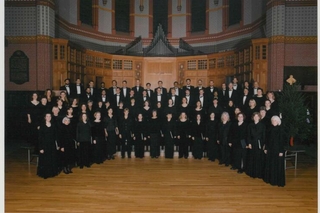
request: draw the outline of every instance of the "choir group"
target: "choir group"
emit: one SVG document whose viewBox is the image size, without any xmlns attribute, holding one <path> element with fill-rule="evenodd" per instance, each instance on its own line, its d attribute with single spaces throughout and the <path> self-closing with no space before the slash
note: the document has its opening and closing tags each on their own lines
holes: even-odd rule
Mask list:
<svg viewBox="0 0 320 213">
<path fill-rule="evenodd" d="M 88 87 L 84 88 L 79 78 L 73 85 L 67 78 L 61 88 L 59 96 L 55 97 L 51 89 L 47 89 L 41 97 L 35 91 L 27 105 L 28 129 L 28 140 L 35 146 L 35 150 L 39 155 L 39 162 L 37 172 L 38 176 L 45 178 L 56 176 L 62 171 L 66 174 L 72 173 L 72 168 L 76 166 L 80 168 L 89 167 L 94 163 L 99 164 L 107 160 L 113 160 L 117 151 L 121 152 L 121 158 L 131 158 L 131 152 L 137 158 L 143 158 L 147 150 L 152 158 L 159 158 L 162 149 L 166 158 L 174 158 L 174 152 L 179 153 L 179 158 L 188 158 L 191 151 L 193 159 L 201 159 L 205 158 L 211 161 L 218 160 L 219 164 L 241 173 L 245 173 L 252 178 L 260 178 L 272 185 L 285 186 L 284 149 L 278 106 L 273 92 L 263 93 L 257 82 L 239 84 L 236 77 L 228 84 L 223 83 L 218 90 L 211 79 L 208 87 L 204 88 L 200 79 L 196 87 L 191 85 L 191 80 L 187 78 L 185 86 L 180 88 L 178 82 L 174 82 L 173 87 L 168 90 L 162 86 L 163 82 L 159 80 L 158 85 L 153 91 L 149 82 L 145 88 L 140 85 L 140 81 L 136 80 L 135 86 L 131 88 L 127 87 L 127 82 L 122 80 L 122 87 L 118 86 L 116 81 L 112 80 L 112 87 L 108 88 L 102 82 L 100 88 L 95 88 L 93 80 L 89 82 Z"/>
</svg>

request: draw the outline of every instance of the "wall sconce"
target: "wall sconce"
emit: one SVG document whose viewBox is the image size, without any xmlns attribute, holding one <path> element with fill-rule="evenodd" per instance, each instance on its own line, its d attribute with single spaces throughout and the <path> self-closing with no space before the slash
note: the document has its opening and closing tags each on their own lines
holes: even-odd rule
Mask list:
<svg viewBox="0 0 320 213">
<path fill-rule="evenodd" d="M 105 6 L 107 4 L 107 0 L 102 0 L 103 5 Z"/>
<path fill-rule="evenodd" d="M 139 10 L 142 12 L 144 9 L 144 4 L 143 0 L 140 0 Z"/>
<path fill-rule="evenodd" d="M 181 1 L 182 0 L 178 0 L 177 3 L 177 11 L 179 11 L 180 12 L 182 8 Z"/>
<path fill-rule="evenodd" d="M 214 5 L 218 5 L 219 4 L 219 0 L 214 0 Z"/>
</svg>

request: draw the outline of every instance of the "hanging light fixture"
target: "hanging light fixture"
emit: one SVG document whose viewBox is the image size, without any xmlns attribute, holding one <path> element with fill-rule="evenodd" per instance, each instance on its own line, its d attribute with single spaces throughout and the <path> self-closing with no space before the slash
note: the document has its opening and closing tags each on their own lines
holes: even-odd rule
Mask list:
<svg viewBox="0 0 320 213">
<path fill-rule="evenodd" d="M 219 4 L 219 0 L 214 0 L 214 5 L 218 5 Z"/>
<path fill-rule="evenodd" d="M 105 6 L 107 4 L 107 0 L 102 0 L 103 5 Z"/>
<path fill-rule="evenodd" d="M 144 4 L 143 0 L 140 0 L 140 3 L 139 8 L 141 12 L 144 10 Z"/>
<path fill-rule="evenodd" d="M 182 7 L 181 2 L 181 0 L 178 0 L 177 3 L 177 11 L 181 11 Z"/>
</svg>

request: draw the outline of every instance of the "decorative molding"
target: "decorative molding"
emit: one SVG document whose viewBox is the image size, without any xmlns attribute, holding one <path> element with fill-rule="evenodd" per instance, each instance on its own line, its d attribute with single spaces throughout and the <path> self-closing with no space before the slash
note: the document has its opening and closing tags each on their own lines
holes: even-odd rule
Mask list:
<svg viewBox="0 0 320 213">
<path fill-rule="evenodd" d="M 97 8 L 101 10 L 106 11 L 113 13 L 115 13 L 115 11 L 106 7 L 104 7 L 97 5 L 93 5 L 93 8 Z"/>
<path fill-rule="evenodd" d="M 213 12 L 224 9 L 224 8 L 228 8 L 229 6 L 230 5 L 225 5 L 223 6 L 217 7 L 206 10 L 207 14 L 209 12 Z"/>
<path fill-rule="evenodd" d="M 144 17 L 153 18 L 153 15 L 147 14 L 141 14 L 131 13 L 130 16 Z"/>
<path fill-rule="evenodd" d="M 278 43 L 295 44 L 317 44 L 317 37 L 315 36 L 281 36 L 273 36 L 271 37 L 270 38 L 270 43 Z"/>
<path fill-rule="evenodd" d="M 188 16 L 192 16 L 190 15 L 192 14 L 188 13 L 179 14 L 181 13 L 177 14 L 173 14 L 167 16 L 170 18 L 171 17 L 175 17 Z"/>
<path fill-rule="evenodd" d="M 19 44 L 32 43 L 41 42 L 45 43 L 52 42 L 52 37 L 43 35 L 39 36 L 6 36 L 6 38 L 9 44 Z"/>
</svg>

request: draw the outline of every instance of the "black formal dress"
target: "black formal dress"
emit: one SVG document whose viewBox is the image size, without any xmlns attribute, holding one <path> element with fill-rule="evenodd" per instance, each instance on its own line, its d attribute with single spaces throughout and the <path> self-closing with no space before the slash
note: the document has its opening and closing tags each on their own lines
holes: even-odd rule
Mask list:
<svg viewBox="0 0 320 213">
<path fill-rule="evenodd" d="M 108 135 L 107 138 L 107 160 L 114 159 L 114 155 L 116 152 L 116 140 L 117 142 L 116 128 L 118 128 L 118 126 L 117 121 L 115 116 L 109 117 L 107 114 L 105 121 L 104 127 L 107 132 Z"/>
<path fill-rule="evenodd" d="M 48 126 L 44 123 L 40 125 L 39 132 L 39 150 L 44 150 L 44 153 L 39 153 L 39 161 L 37 169 L 37 175 L 45 179 L 51 177 L 53 177 L 59 174 L 58 161 L 57 150 L 57 146 L 56 142 L 57 138 L 57 130 L 55 125 L 51 123 L 51 126 Z"/>
<path fill-rule="evenodd" d="M 208 160 L 213 161 L 214 161 L 217 159 L 219 159 L 219 147 L 217 143 L 218 127 L 218 123 L 217 119 L 213 120 L 211 120 L 211 119 L 207 121 L 206 128 L 206 138 L 208 138 L 207 145 L 207 154 Z"/>
<path fill-rule="evenodd" d="M 179 153 L 179 158 L 181 158 L 183 157 L 187 159 L 189 155 L 189 150 L 188 150 L 190 142 L 190 138 L 191 134 L 190 129 L 190 121 L 188 120 L 184 121 L 178 120 L 176 126 L 177 132 L 177 136 L 180 136 L 180 139 L 178 139 Z"/>
<path fill-rule="evenodd" d="M 174 156 L 174 138 L 176 134 L 176 123 L 172 118 L 170 121 L 167 119 L 165 119 L 162 126 L 162 133 L 164 137 L 165 145 L 165 158 L 173 158 Z"/>
<path fill-rule="evenodd" d="M 254 178 L 262 178 L 263 176 L 264 169 L 265 165 L 265 156 L 264 152 L 265 140 L 265 125 L 261 122 L 256 123 L 256 124 L 253 122 L 248 125 L 247 142 L 249 146 L 251 143 L 252 149 L 247 149 L 247 163 L 246 174 Z"/>
<path fill-rule="evenodd" d="M 147 125 L 145 121 L 135 121 L 134 124 L 133 130 L 134 140 L 135 138 L 134 143 L 135 157 L 138 158 L 143 158 L 144 156 L 144 151 L 145 143 L 144 138 L 148 137 L 147 136 L 146 131 Z"/>
<path fill-rule="evenodd" d="M 123 159 L 125 157 L 125 153 L 127 153 L 128 158 L 131 158 L 132 147 L 132 143 L 133 125 L 133 121 L 131 117 L 129 115 L 126 119 L 123 115 L 119 123 L 119 133 L 121 136 L 121 155 Z"/>
<path fill-rule="evenodd" d="M 64 172 L 68 172 L 71 171 L 71 166 L 75 165 L 76 157 L 75 142 L 76 140 L 74 131 L 75 131 L 73 124 L 69 123 L 68 125 L 62 124 L 59 130 L 59 138 L 58 142 L 60 149 L 60 153 L 61 165 L 64 170 Z M 61 148 L 64 148 L 64 152 L 61 151 Z"/>
<path fill-rule="evenodd" d="M 193 139 L 192 154 L 195 159 L 202 159 L 204 150 L 204 143 L 205 129 L 205 123 L 200 121 L 199 124 L 197 121 L 193 121 L 191 124 L 192 137 Z"/>
<path fill-rule="evenodd" d="M 231 162 L 230 156 L 231 154 L 231 149 L 229 145 L 229 132 L 231 124 L 231 122 L 229 121 L 224 124 L 225 123 L 220 122 L 218 126 L 218 139 L 220 143 L 220 147 L 221 157 L 219 164 L 224 164 L 228 167 Z"/>
<path fill-rule="evenodd" d="M 161 126 L 161 122 L 159 118 L 151 118 L 148 123 L 148 135 L 150 138 L 150 154 L 151 158 L 158 158 L 160 155 L 160 141 L 161 133 L 160 135 Z"/>
<path fill-rule="evenodd" d="M 285 158 L 284 143 L 283 134 L 281 126 L 271 126 L 269 132 L 268 130 L 266 145 L 267 154 L 266 155 L 266 165 L 265 172 L 263 180 L 267 183 L 274 185 L 281 186 L 285 186 L 285 173 L 284 162 Z M 279 153 L 283 153 L 283 156 L 279 156 Z"/>
<path fill-rule="evenodd" d="M 78 156 L 79 154 L 78 160 L 78 164 L 80 168 L 81 168 L 85 167 L 83 166 L 90 167 L 90 160 L 91 142 L 92 133 L 91 130 L 91 126 L 89 122 L 83 123 L 85 122 L 80 121 L 77 125 L 77 136 L 76 140 L 78 143 Z"/>
<path fill-rule="evenodd" d="M 26 131 L 27 136 L 27 140 L 30 144 L 34 146 L 34 152 L 37 153 L 38 153 L 39 149 L 38 148 L 39 143 L 38 140 L 38 131 L 37 127 L 40 125 L 39 121 L 44 119 L 44 117 L 41 118 L 42 113 L 41 112 L 40 103 L 36 105 L 29 101 L 26 107 L 26 114 L 29 114 L 31 119 L 31 123 L 27 123 L 27 133 Z"/>
<path fill-rule="evenodd" d="M 95 143 L 92 143 L 93 150 L 92 159 L 93 163 L 97 163 L 98 164 L 103 163 L 104 159 L 105 161 L 106 151 L 106 143 L 105 138 L 104 125 L 103 121 L 93 121 L 92 124 L 92 138 L 93 142 L 95 139 Z"/>
<path fill-rule="evenodd" d="M 238 169 L 239 173 L 244 171 L 246 167 L 246 163 L 247 159 L 246 156 L 247 148 L 246 150 L 247 142 L 247 123 L 243 122 L 243 123 L 239 125 L 238 121 L 234 121 L 236 122 L 233 122 L 230 129 L 230 134 L 229 134 L 231 145 L 232 143 L 232 158 L 231 156 L 232 162 L 232 168 L 237 169 Z"/>
</svg>

